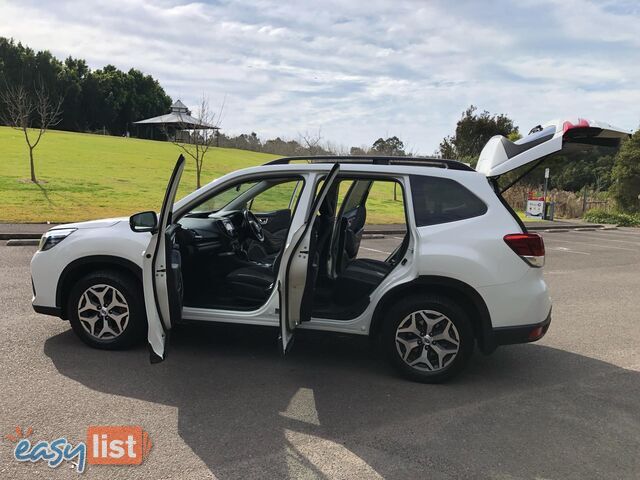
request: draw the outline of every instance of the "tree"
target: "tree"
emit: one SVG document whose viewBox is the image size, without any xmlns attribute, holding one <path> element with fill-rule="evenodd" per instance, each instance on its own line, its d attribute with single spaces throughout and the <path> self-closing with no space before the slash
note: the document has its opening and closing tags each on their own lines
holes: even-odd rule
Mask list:
<svg viewBox="0 0 640 480">
<path fill-rule="evenodd" d="M 124 72 L 111 65 L 91 71 L 84 60 L 68 57 L 63 63 L 46 50 L 37 52 L 10 39 L 0 37 L 0 78 L 9 85 L 24 84 L 26 92 L 35 95 L 34 85 L 38 84 L 44 88 L 52 98 L 65 98 L 62 107 L 65 116 L 58 125 L 60 129 L 75 131 L 107 131 L 120 136 L 129 130 L 131 122 L 167 113 L 172 101 L 155 79 L 135 69 Z M 0 104 L 0 118 L 5 112 Z M 142 134 L 150 131 L 142 130 Z"/>
<path fill-rule="evenodd" d="M 208 98 L 203 95 L 196 116 L 197 124 L 204 128 L 194 128 L 193 124 L 187 123 L 179 124 L 175 132 L 168 132 L 166 128 L 163 129 L 168 138 L 176 145 L 188 156 L 194 160 L 196 168 L 196 189 L 201 188 L 201 174 L 204 160 L 211 146 L 216 142 L 217 136 L 215 132 L 219 128 L 224 108 L 224 100 L 220 109 L 217 113 L 210 109 Z"/>
<path fill-rule="evenodd" d="M 372 153 L 380 155 L 395 156 L 405 156 L 404 144 L 397 136 L 393 136 L 386 139 L 380 138 L 375 141 L 372 146 Z"/>
<path fill-rule="evenodd" d="M 29 92 L 23 85 L 7 85 L 0 93 L 0 102 L 3 106 L 1 122 L 23 132 L 29 150 L 30 168 L 30 178 L 33 183 L 38 183 L 35 170 L 34 157 L 34 151 L 45 133 L 49 128 L 58 124 L 62 117 L 62 97 L 57 102 L 51 99 L 46 89 L 42 84 L 35 87 L 34 93 Z"/>
<path fill-rule="evenodd" d="M 637 130 L 629 140 L 625 141 L 618 152 L 615 157 L 612 178 L 614 182 L 612 189 L 612 195 L 622 211 L 629 212 L 640 212 L 640 130 Z"/>
<path fill-rule="evenodd" d="M 497 115 L 491 115 L 487 110 L 477 114 L 477 107 L 471 105 L 462 115 L 456 126 L 454 135 L 445 137 L 440 145 L 438 155 L 443 158 L 456 159 L 475 165 L 483 147 L 492 136 L 501 135 L 508 137 L 513 136 L 519 137 L 518 127 L 514 125 L 513 121 L 503 114 Z"/>
<path fill-rule="evenodd" d="M 306 132 L 300 135 L 300 143 L 306 151 L 306 155 L 318 155 L 327 154 L 328 152 L 323 148 L 322 143 L 323 139 L 320 128 L 316 133 Z"/>
</svg>

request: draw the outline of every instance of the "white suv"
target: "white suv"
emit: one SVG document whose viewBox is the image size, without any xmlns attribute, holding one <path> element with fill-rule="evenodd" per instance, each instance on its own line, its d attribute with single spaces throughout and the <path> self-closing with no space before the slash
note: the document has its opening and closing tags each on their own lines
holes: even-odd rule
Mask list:
<svg viewBox="0 0 640 480">
<path fill-rule="evenodd" d="M 501 175 L 577 145 L 596 145 L 616 143 L 629 133 L 602 123 L 579 121 L 556 121 L 534 129 L 530 135 L 514 143 L 503 137 L 493 137 L 483 150 L 476 170 L 452 160 L 390 157 L 314 157 L 277 160 L 261 166 L 233 172 L 174 202 L 185 160 L 181 156 L 170 179 L 160 214 L 145 212 L 126 217 L 57 226 L 45 233 L 31 263 L 35 311 L 68 319 L 75 333 L 90 346 L 105 349 L 123 349 L 147 337 L 153 363 L 164 359 L 170 330 L 177 324 L 193 321 L 238 323 L 279 327 L 281 352 L 286 353 L 298 328 L 372 336 L 378 340 L 394 366 L 408 377 L 425 383 L 445 380 L 460 371 L 469 359 L 475 344 L 483 353 L 491 353 L 498 345 L 534 341 L 545 335 L 550 323 L 551 303 L 542 273 L 544 246 L 541 236 L 529 233 L 501 196 L 497 181 Z M 367 258 L 360 245 L 375 185 L 393 186 L 401 197 L 407 230 L 386 260 Z"/>
</svg>

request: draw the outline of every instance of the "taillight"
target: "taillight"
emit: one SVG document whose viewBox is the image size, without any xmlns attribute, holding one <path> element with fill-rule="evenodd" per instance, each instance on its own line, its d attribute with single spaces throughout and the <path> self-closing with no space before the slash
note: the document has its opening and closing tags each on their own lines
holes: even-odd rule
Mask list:
<svg viewBox="0 0 640 480">
<path fill-rule="evenodd" d="M 507 245 L 528 264 L 533 267 L 543 267 L 545 260 L 545 251 L 543 239 L 540 235 L 533 233 L 520 233 L 518 234 L 509 234 L 504 236 L 504 240 Z"/>
</svg>

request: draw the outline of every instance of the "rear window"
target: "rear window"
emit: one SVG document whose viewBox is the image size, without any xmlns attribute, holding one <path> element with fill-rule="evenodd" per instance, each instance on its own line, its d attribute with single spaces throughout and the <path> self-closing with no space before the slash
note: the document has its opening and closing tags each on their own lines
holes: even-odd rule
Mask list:
<svg viewBox="0 0 640 480">
<path fill-rule="evenodd" d="M 487 206 L 475 195 L 456 181 L 450 179 L 417 175 L 411 175 L 410 180 L 412 197 L 417 227 L 451 222 L 483 215 L 487 210 Z"/>
</svg>

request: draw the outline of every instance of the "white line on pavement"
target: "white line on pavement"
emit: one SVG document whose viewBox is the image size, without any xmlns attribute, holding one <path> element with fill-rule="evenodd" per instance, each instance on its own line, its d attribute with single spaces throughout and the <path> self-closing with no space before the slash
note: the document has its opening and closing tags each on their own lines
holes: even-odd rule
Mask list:
<svg viewBox="0 0 640 480">
<path fill-rule="evenodd" d="M 597 247 L 608 249 L 624 250 L 626 251 L 639 252 L 638 249 L 627 248 L 608 245 L 595 244 L 577 241 L 573 240 L 574 241 L 566 240 L 561 240 L 556 238 L 550 239 L 545 238 L 545 243 L 548 241 L 553 242 L 557 242 L 568 243 L 576 245 L 581 245 Z"/>
<path fill-rule="evenodd" d="M 587 255 L 591 255 L 591 253 L 578 251 L 573 250 L 566 247 L 550 247 L 549 250 L 558 251 L 569 253 L 580 254 Z"/>
<path fill-rule="evenodd" d="M 640 246 L 640 242 L 636 242 L 627 240 L 622 240 L 608 237 L 605 233 L 601 234 L 593 233 L 593 234 L 581 232 L 570 232 L 577 234 L 575 235 L 591 238 L 601 239 L 605 241 L 609 241 L 623 243 Z"/>
<path fill-rule="evenodd" d="M 390 255 L 391 253 L 392 252 L 387 252 L 375 249 L 364 247 L 361 246 L 360 248 L 366 250 L 379 253 Z"/>
<path fill-rule="evenodd" d="M 602 233 L 617 235 L 621 235 L 626 238 L 633 237 L 640 237 L 640 229 L 636 229 L 638 230 L 637 232 L 625 230 L 615 229 L 617 230 L 601 230 Z"/>
</svg>

